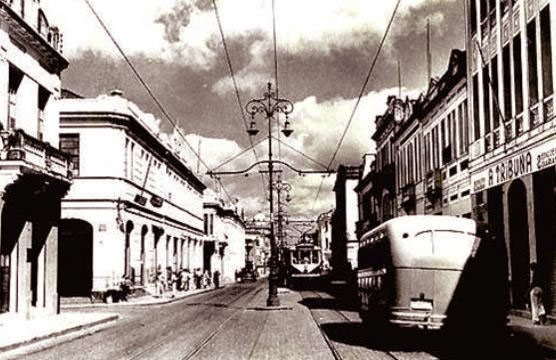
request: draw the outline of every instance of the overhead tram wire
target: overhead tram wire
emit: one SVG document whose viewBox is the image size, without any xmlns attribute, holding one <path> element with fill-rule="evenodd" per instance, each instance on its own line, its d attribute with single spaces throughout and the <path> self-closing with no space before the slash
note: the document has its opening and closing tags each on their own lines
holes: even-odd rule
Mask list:
<svg viewBox="0 0 556 360">
<path fill-rule="evenodd" d="M 147 83 L 140 74 L 132 62 L 125 53 L 111 33 L 92 5 L 89 0 L 84 0 L 84 1 L 91 11 L 101 26 L 133 72 L 136 77 L 162 113 L 171 124 L 187 146 L 203 165 L 207 170 L 209 167 L 187 140 L 173 119 L 158 99 Z M 226 190 L 225 191 L 228 196 L 230 201 L 233 201 Z M 220 179 L 218 179 L 223 189 L 224 187 Z"/>
<path fill-rule="evenodd" d="M 219 30 L 221 37 L 222 43 L 225 53 L 228 67 L 233 84 L 237 101 L 243 122 L 246 130 L 248 130 L 248 126 L 243 107 L 237 83 L 232 65 L 231 59 L 228 48 L 223 29 L 222 23 L 220 17 L 216 0 L 212 0 L 214 10 L 218 25 Z M 248 136 L 255 158 L 258 163 L 259 160 L 258 155 L 253 144 L 252 137 Z M 264 184 L 264 174 L 261 173 L 263 192 L 266 198 L 267 190 Z"/>
<path fill-rule="evenodd" d="M 369 81 L 388 34 L 400 4 L 402 0 L 398 0 L 392 14 L 384 34 L 382 38 L 374 58 L 364 82 L 355 105 L 338 144 L 332 157 L 326 169 L 329 170 L 332 164 L 335 159 L 350 126 L 362 97 L 364 93 Z M 321 190 L 324 180 L 324 176 L 321 181 L 315 198 L 313 204 L 313 210 Z"/>
</svg>

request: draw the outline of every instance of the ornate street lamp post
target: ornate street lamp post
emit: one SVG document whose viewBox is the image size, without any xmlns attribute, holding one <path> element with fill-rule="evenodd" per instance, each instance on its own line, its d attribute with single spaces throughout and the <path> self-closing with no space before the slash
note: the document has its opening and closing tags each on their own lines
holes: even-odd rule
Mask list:
<svg viewBox="0 0 556 360">
<path fill-rule="evenodd" d="M 280 305 L 277 293 L 279 273 L 278 250 L 275 237 L 274 228 L 273 201 L 273 177 L 272 144 L 271 120 L 276 120 L 274 114 L 283 113 L 286 118 L 282 132 L 287 138 L 293 131 L 290 127 L 288 116 L 293 110 L 293 104 L 288 100 L 278 98 L 271 88 L 271 83 L 268 83 L 268 90 L 264 94 L 263 98 L 250 100 L 246 105 L 246 110 L 251 116 L 252 120 L 247 131 L 249 135 L 254 136 L 259 132 L 256 127 L 255 119 L 255 115 L 259 113 L 263 114 L 268 121 L 268 133 L 269 159 L 268 163 L 269 181 L 270 233 L 271 254 L 270 259 L 269 292 L 267 302 L 267 306 L 278 306 Z"/>
</svg>

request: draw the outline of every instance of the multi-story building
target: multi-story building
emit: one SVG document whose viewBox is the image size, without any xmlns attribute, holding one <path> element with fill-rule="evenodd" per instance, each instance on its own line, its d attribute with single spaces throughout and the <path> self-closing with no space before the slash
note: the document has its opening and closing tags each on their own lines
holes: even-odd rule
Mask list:
<svg viewBox="0 0 556 360">
<path fill-rule="evenodd" d="M 556 309 L 556 223 L 554 219 L 556 207 L 555 193 L 556 185 L 556 121 L 554 107 L 555 60 L 553 56 L 556 34 L 553 24 L 556 14 L 556 0 L 514 0 L 510 1 L 480 0 L 466 0 L 466 27 L 468 95 L 471 120 L 470 168 L 472 189 L 473 216 L 478 220 L 488 222 L 498 239 L 504 239 L 508 248 L 512 307 L 523 310 L 528 300 L 529 264 L 536 261 L 539 265 L 548 309 L 554 313 Z"/>
<path fill-rule="evenodd" d="M 60 202 L 70 186 L 68 157 L 58 150 L 59 119 L 56 101 L 60 95 L 60 74 L 69 64 L 61 53 L 61 36 L 56 27 L 50 26 L 38 0 L 22 0 L 18 1 L 0 1 L 0 85 L 0 135 L 2 142 L 0 153 L 0 186 L 3 195 L 0 201 L 2 231 L 0 241 L 0 312 L 18 316 L 30 317 L 40 314 L 58 313 L 57 266 L 58 238 L 58 225 L 60 218 Z"/>
<path fill-rule="evenodd" d="M 332 227 L 331 260 L 332 276 L 341 278 L 348 275 L 349 271 L 357 268 L 358 244 L 358 240 L 356 234 L 356 222 L 358 221 L 357 194 L 354 190 L 359 180 L 360 166 L 350 166 L 340 165 L 337 171 L 337 176 L 334 188 L 336 199 L 336 207 L 331 219 Z"/>
<path fill-rule="evenodd" d="M 154 285 L 156 274 L 187 268 L 203 268 L 203 193 L 206 187 L 155 129 L 150 124 L 154 118 L 123 97 L 121 92 L 114 91 L 109 95 L 85 99 L 77 97 L 60 99 L 60 148 L 69 154 L 74 178 L 72 189 L 63 200 L 59 247 L 59 291 L 62 296 L 102 296 L 125 276 L 136 284 L 148 288 Z"/>
<path fill-rule="evenodd" d="M 245 267 L 246 259 L 246 234 L 244 221 L 236 204 L 229 204 L 211 192 L 207 192 L 208 196 L 205 197 L 204 206 L 205 211 L 204 216 L 205 225 L 204 226 L 205 239 L 204 256 L 204 269 L 213 273 L 217 270 L 221 275 L 223 282 L 230 282 L 235 280 L 235 272 Z"/>
<path fill-rule="evenodd" d="M 362 167 L 359 181 L 354 190 L 356 191 L 358 199 L 358 220 L 356 224 L 356 235 L 359 240 L 364 234 L 378 225 L 378 215 L 379 209 L 377 204 L 379 196 L 375 193 L 374 182 L 376 174 L 376 154 L 365 154 L 363 158 Z"/>
<path fill-rule="evenodd" d="M 268 230 L 254 227 L 248 227 L 246 230 L 246 265 L 249 261 L 253 264 L 253 268 L 258 272 L 259 276 L 263 276 L 268 274 L 268 261 L 270 257 L 270 239 L 268 235 Z"/>
<path fill-rule="evenodd" d="M 468 129 L 465 52 L 458 50 L 452 50 L 446 72 L 438 79 L 431 80 L 427 91 L 414 101 L 406 101 L 406 115 L 401 117 L 393 138 L 396 154 L 396 178 L 398 215 L 425 214 L 440 214 L 471 217 L 471 211 L 468 151 Z"/>
<path fill-rule="evenodd" d="M 317 234 L 317 241 L 318 245 L 321 249 L 321 258 L 322 258 L 324 267 L 327 269 L 330 267 L 330 263 L 332 254 L 331 246 L 332 240 L 332 226 L 331 224 L 332 214 L 334 210 L 330 210 L 330 211 L 322 213 L 318 216 L 317 221 L 317 226 L 316 230 Z"/>
<path fill-rule="evenodd" d="M 407 105 L 404 101 L 393 96 L 389 96 L 387 100 L 387 109 L 383 115 L 376 116 L 375 123 L 375 131 L 370 138 L 376 143 L 376 150 L 375 171 L 372 176 L 373 180 L 372 193 L 372 198 L 373 208 L 379 210 L 376 214 L 378 223 L 386 221 L 395 216 L 396 203 L 395 182 L 395 167 L 394 169 L 395 156 L 392 139 L 397 125 L 406 112 Z"/>
</svg>

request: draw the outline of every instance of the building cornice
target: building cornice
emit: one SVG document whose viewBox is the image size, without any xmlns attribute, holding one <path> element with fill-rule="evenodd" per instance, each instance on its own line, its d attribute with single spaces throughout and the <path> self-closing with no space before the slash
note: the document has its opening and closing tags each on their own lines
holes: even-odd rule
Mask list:
<svg viewBox="0 0 556 360">
<path fill-rule="evenodd" d="M 160 157 L 176 172 L 186 179 L 191 186 L 201 193 L 208 187 L 197 177 L 193 173 L 183 162 L 162 143 L 160 139 L 143 126 L 131 113 L 127 113 L 116 111 L 78 111 L 64 110 L 62 106 L 60 110 L 60 124 L 61 128 L 74 127 L 87 127 L 92 126 L 96 123 L 103 122 L 107 125 L 117 125 L 121 126 L 132 134 L 136 136 L 148 147 L 152 149 Z"/>
</svg>

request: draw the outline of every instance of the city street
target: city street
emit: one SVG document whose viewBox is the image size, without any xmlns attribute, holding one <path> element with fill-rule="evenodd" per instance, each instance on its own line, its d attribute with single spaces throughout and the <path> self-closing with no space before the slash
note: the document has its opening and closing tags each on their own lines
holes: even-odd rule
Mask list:
<svg viewBox="0 0 556 360">
<path fill-rule="evenodd" d="M 468 358 L 469 351 L 473 351 L 473 358 L 492 358 L 497 355 L 505 359 L 543 359 L 538 349 L 525 339 L 514 336 L 495 346 L 491 343 L 489 347 L 467 342 L 460 348 L 449 346 L 438 334 L 419 331 L 401 331 L 389 333 L 389 339 L 381 334 L 373 336 L 363 330 L 357 312 L 345 303 L 339 302 L 326 292 L 309 290 L 293 291 L 281 288 L 279 294 L 282 305 L 278 310 L 267 310 L 264 305 L 268 290 L 266 281 L 262 280 L 254 283 L 238 284 L 164 305 L 115 307 L 108 311 L 116 311 L 121 316 L 119 321 L 83 331 L 66 338 L 59 338 L 21 348 L 2 354 L 0 358 L 43 359 L 401 359 L 437 359 Z M 460 356 L 463 348 L 467 351 L 465 356 Z"/>
</svg>

